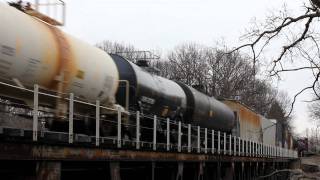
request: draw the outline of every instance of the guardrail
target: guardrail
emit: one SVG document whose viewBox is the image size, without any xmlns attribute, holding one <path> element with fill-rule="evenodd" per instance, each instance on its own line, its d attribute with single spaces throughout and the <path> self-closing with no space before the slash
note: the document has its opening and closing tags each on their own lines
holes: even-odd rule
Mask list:
<svg viewBox="0 0 320 180">
<path fill-rule="evenodd" d="M 87 134 L 88 142 L 95 146 L 115 148 L 157 151 L 162 151 L 188 153 L 192 153 L 235 156 L 257 157 L 276 158 L 298 158 L 297 151 L 240 138 L 223 132 L 183 123 L 157 117 L 146 115 L 138 111 L 134 112 L 126 112 L 121 108 L 113 109 L 101 105 L 100 100 L 93 103 L 87 102 L 77 97 L 75 97 L 73 93 L 61 95 L 41 92 L 38 85 L 34 85 L 34 89 L 28 89 L 1 82 L 0 85 L 11 87 L 25 92 L 33 94 L 32 121 L 33 119 L 32 134 L 32 140 L 36 142 L 43 138 L 45 133 L 51 133 L 42 128 L 38 129 L 43 121 L 38 119 L 44 119 L 48 117 L 41 114 L 52 113 L 52 111 L 46 111 L 39 107 L 39 102 L 43 96 L 54 98 L 59 98 L 68 103 L 68 109 L 63 119 L 68 121 L 68 132 L 51 132 L 67 135 L 68 139 L 67 143 L 72 144 L 83 135 L 76 134 L 74 131 L 74 125 L 80 118 L 86 118 L 90 121 L 95 123 L 95 130 L 94 134 Z M 95 115 L 81 114 L 73 110 L 80 104 L 88 107 L 88 109 L 95 109 Z M 100 131 L 103 125 L 117 131 L 111 136 L 102 136 Z M 112 111 L 116 114 L 116 118 L 111 120 L 105 117 L 101 112 L 102 109 Z M 129 116 L 130 121 L 124 121 L 123 116 Z M 11 104 L 2 102 L 3 106 L 14 106 Z M 126 137 L 129 133 L 131 137 Z"/>
</svg>

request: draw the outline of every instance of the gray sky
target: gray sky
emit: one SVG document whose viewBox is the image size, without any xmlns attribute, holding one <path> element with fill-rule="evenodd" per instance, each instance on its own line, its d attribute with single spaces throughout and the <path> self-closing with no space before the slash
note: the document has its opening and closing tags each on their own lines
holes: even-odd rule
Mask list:
<svg viewBox="0 0 320 180">
<path fill-rule="evenodd" d="M 279 7 L 286 1 L 280 0 L 243 0 L 239 1 L 233 0 L 226 1 L 204 0 L 67 0 L 67 20 L 66 31 L 92 43 L 106 39 L 127 42 L 133 44 L 138 47 L 148 49 L 160 48 L 165 50 L 170 49 L 179 43 L 186 41 L 193 41 L 205 44 L 212 44 L 218 39 L 225 38 L 225 41 L 232 45 L 237 44 L 238 38 L 253 17 L 264 17 L 268 10 Z"/>
<path fill-rule="evenodd" d="M 239 37 L 249 25 L 253 18 L 262 19 L 272 10 L 280 8 L 285 2 L 293 12 L 298 13 L 304 1 L 280 0 L 225 0 L 221 1 L 215 0 L 65 0 L 67 7 L 67 21 L 66 25 L 63 29 L 70 34 L 92 44 L 105 40 L 115 41 L 129 43 L 143 50 L 161 49 L 163 53 L 181 43 L 190 41 L 206 45 L 213 46 L 219 41 L 223 40 L 230 48 L 240 44 Z M 276 84 L 282 89 L 287 91 L 291 97 L 304 86 L 309 82 L 310 77 L 303 72 L 301 73 L 291 73 L 284 76 L 284 81 Z M 295 107 L 295 116 L 294 125 L 298 133 L 302 133 L 306 127 L 314 126 L 308 122 L 308 117 L 306 104 L 300 101 L 310 98 L 310 95 L 306 93 L 298 99 L 298 102 Z"/>
</svg>

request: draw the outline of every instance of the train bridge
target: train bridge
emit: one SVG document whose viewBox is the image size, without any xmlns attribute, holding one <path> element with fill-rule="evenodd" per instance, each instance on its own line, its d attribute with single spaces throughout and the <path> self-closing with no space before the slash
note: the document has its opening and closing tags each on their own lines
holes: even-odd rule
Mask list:
<svg viewBox="0 0 320 180">
<path fill-rule="evenodd" d="M 296 151 L 236 137 L 226 133 L 179 122 L 159 118 L 155 116 L 148 116 L 138 112 L 127 112 L 120 108 L 110 109 L 100 105 L 99 100 L 94 104 L 77 99 L 73 94 L 61 96 L 40 90 L 36 84 L 33 90 L 0 82 L 2 88 L 6 87 L 21 94 L 28 94 L 33 97 L 33 103 L 29 106 L 1 99 L 1 123 L 7 122 L 7 126 L 0 126 L 0 159 L 4 162 L 1 166 L 3 177 L 11 178 L 50 179 L 56 180 L 61 179 L 67 179 L 76 177 L 100 179 L 172 179 L 254 179 L 276 170 L 289 168 L 290 164 L 298 158 Z M 41 99 L 58 98 L 68 104 L 68 110 L 62 119 L 67 122 L 68 126 L 65 131 L 52 131 L 44 127 L 44 122 L 51 118 L 49 110 L 41 106 Z M 84 116 L 74 112 L 75 106 L 85 105 L 89 109 L 95 109 L 95 116 L 86 116 L 95 123 L 94 132 L 88 133 L 77 133 L 76 129 L 79 117 Z M 102 126 L 109 126 L 116 130 L 115 134 L 103 137 Z M 104 108 L 114 112 L 116 120 L 109 120 L 101 114 Z M 283 173 L 278 179 L 284 178 L 289 174 Z M 127 121 L 128 117 L 135 121 Z M 23 124 L 23 128 L 18 126 Z"/>
</svg>

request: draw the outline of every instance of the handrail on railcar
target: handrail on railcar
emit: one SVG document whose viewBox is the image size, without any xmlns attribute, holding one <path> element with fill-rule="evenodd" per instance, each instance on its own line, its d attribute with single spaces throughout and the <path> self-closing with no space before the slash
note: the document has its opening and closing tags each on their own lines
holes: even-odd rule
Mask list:
<svg viewBox="0 0 320 180">
<path fill-rule="evenodd" d="M 15 2 L 8 2 L 8 4 L 27 14 L 43 21 L 51 25 L 56 26 L 62 26 L 65 24 L 66 18 L 66 5 L 64 1 L 60 0 L 54 0 L 54 2 L 47 0 L 35 0 L 31 2 L 27 0 L 21 1 L 23 0 L 19 0 Z"/>
</svg>

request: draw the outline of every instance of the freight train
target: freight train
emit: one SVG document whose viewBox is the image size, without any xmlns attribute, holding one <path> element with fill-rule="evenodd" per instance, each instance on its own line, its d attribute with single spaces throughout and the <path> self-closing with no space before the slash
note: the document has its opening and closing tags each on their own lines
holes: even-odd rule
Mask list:
<svg viewBox="0 0 320 180">
<path fill-rule="evenodd" d="M 184 84 L 166 79 L 156 75 L 151 74 L 142 68 L 120 56 L 116 55 L 110 55 L 103 51 L 62 32 L 57 28 L 33 18 L 7 5 L 1 4 L 0 9 L 0 22 L 2 25 L 0 29 L 0 43 L 1 47 L 0 62 L 0 77 L 2 81 L 15 84 L 20 86 L 32 88 L 34 84 L 38 84 L 44 89 L 52 91 L 56 91 L 63 94 L 72 93 L 76 96 L 90 102 L 94 102 L 99 99 L 102 104 L 111 107 L 116 103 L 125 106 L 125 100 L 126 96 L 125 91 L 119 87 L 120 80 L 125 80 L 129 82 L 130 90 L 130 109 L 135 110 L 139 109 L 143 111 L 147 114 L 152 114 L 162 117 L 174 116 L 181 119 L 184 122 L 196 124 L 205 127 L 227 131 L 232 129 L 234 122 L 234 117 L 233 113 L 227 106 L 213 98 L 206 95 Z M 29 101 L 27 98 L 22 97 L 5 89 L 1 89 L 0 92 L 2 96 Z"/>
<path fill-rule="evenodd" d="M 182 83 L 173 81 L 150 73 L 141 67 L 116 54 L 109 54 L 69 35 L 57 28 L 5 4 L 0 3 L 0 82 L 33 90 L 33 85 L 38 84 L 43 91 L 53 92 L 62 97 L 72 93 L 78 98 L 88 102 L 94 103 L 99 100 L 101 105 L 112 108 L 120 107 L 128 113 L 138 111 L 144 114 L 155 115 L 161 118 L 168 118 L 172 120 L 230 133 L 237 127 L 237 114 L 224 103 L 206 95 L 191 87 Z M 59 121 L 66 122 L 65 118 L 54 118 L 65 115 L 69 105 L 60 100 L 43 98 L 40 107 L 54 109 L 51 118 L 53 122 Z M 0 94 L 1 99 L 24 104 L 27 106 L 33 103 L 33 97 L 17 91 L 8 87 L 0 87 Z M 93 111 L 76 106 L 74 112 L 86 112 L 90 115 Z M 127 91 L 121 86 L 124 81 L 128 87 Z M 90 122 L 86 122 L 80 127 L 90 126 Z M 109 112 L 103 112 L 107 117 L 112 117 Z M 54 127 L 49 125 L 53 123 L 46 122 L 49 129 Z"/>
</svg>

